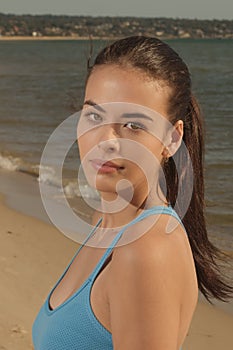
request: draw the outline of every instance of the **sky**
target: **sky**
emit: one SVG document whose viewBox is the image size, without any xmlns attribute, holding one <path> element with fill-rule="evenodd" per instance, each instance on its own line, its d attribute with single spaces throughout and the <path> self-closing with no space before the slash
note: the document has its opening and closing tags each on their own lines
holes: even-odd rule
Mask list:
<svg viewBox="0 0 233 350">
<path fill-rule="evenodd" d="M 210 19 L 233 19 L 233 5 L 232 0 L 223 0 L 219 1 L 215 0 L 143 0 L 117 0 L 113 1 L 107 0 L 67 0 L 63 1 L 55 0 L 0 0 L 0 12 L 4 13 L 21 14 L 52 14 L 75 15 L 108 16 L 127 16 L 150 17 L 162 17 L 185 18 Z"/>
</svg>

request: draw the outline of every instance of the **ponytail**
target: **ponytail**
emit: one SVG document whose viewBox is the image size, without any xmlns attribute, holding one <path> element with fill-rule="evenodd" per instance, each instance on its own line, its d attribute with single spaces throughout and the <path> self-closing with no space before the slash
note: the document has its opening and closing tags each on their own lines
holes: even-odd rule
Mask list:
<svg viewBox="0 0 233 350">
<path fill-rule="evenodd" d="M 192 163 L 193 177 L 193 191 L 190 203 L 185 215 L 182 220 L 184 226 L 188 235 L 189 240 L 192 251 L 196 269 L 199 290 L 202 292 L 206 299 L 210 302 L 210 298 L 213 297 L 225 301 L 232 296 L 233 289 L 223 277 L 217 262 L 225 260 L 226 256 L 209 241 L 206 228 L 204 193 L 204 176 L 203 172 L 204 166 L 204 135 L 203 120 L 201 112 L 195 97 L 192 94 L 187 112 L 184 118 L 184 134 L 183 139 L 189 154 Z M 178 178 L 173 159 L 170 159 L 164 166 L 164 171 L 168 189 L 167 196 L 167 200 L 174 207 L 176 200 L 180 200 L 177 196 L 178 184 Z M 177 154 L 177 162 L 183 162 L 183 159 Z M 185 184 L 187 187 L 190 181 L 186 175 Z M 183 203 L 176 203 L 176 208 L 181 208 Z M 178 166 L 184 166 L 183 163 Z M 174 182 L 176 185 L 174 188 Z"/>
</svg>

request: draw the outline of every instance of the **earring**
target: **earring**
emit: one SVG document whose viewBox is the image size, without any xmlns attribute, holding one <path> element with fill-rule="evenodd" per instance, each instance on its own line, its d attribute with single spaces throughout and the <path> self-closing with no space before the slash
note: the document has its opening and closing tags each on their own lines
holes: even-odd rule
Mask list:
<svg viewBox="0 0 233 350">
<path fill-rule="evenodd" d="M 163 159 L 164 163 L 167 163 L 169 160 L 169 152 L 166 146 L 163 151 L 164 156 Z"/>
</svg>

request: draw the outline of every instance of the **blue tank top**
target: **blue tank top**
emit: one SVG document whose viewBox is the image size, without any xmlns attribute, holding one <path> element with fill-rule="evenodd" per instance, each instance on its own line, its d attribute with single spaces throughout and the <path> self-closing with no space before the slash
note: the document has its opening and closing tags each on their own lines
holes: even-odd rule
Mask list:
<svg viewBox="0 0 233 350">
<path fill-rule="evenodd" d="M 90 302 L 90 295 L 93 284 L 102 267 L 124 232 L 126 228 L 147 217 L 154 214 L 166 214 L 174 216 L 182 224 L 180 218 L 171 206 L 166 207 L 162 206 L 156 206 L 144 211 L 137 217 L 121 229 L 103 255 L 91 274 L 76 292 L 59 306 L 52 310 L 49 305 L 50 296 L 64 276 L 75 258 L 81 249 L 94 232 L 97 226 L 101 223 L 100 219 L 85 241 L 80 247 L 60 278 L 49 294 L 44 304 L 41 308 L 33 324 L 32 333 L 33 341 L 35 350 L 113 350 L 112 335 L 98 320 L 94 314 Z"/>
</svg>

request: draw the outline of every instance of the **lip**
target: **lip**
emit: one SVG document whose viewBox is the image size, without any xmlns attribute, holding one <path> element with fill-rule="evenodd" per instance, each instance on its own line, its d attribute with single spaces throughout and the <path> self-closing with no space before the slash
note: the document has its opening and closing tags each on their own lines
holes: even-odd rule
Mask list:
<svg viewBox="0 0 233 350">
<path fill-rule="evenodd" d="M 123 169 L 123 167 L 111 161 L 109 161 L 98 159 L 94 159 L 90 161 L 95 170 L 102 173 L 110 173 L 118 171 Z"/>
</svg>

